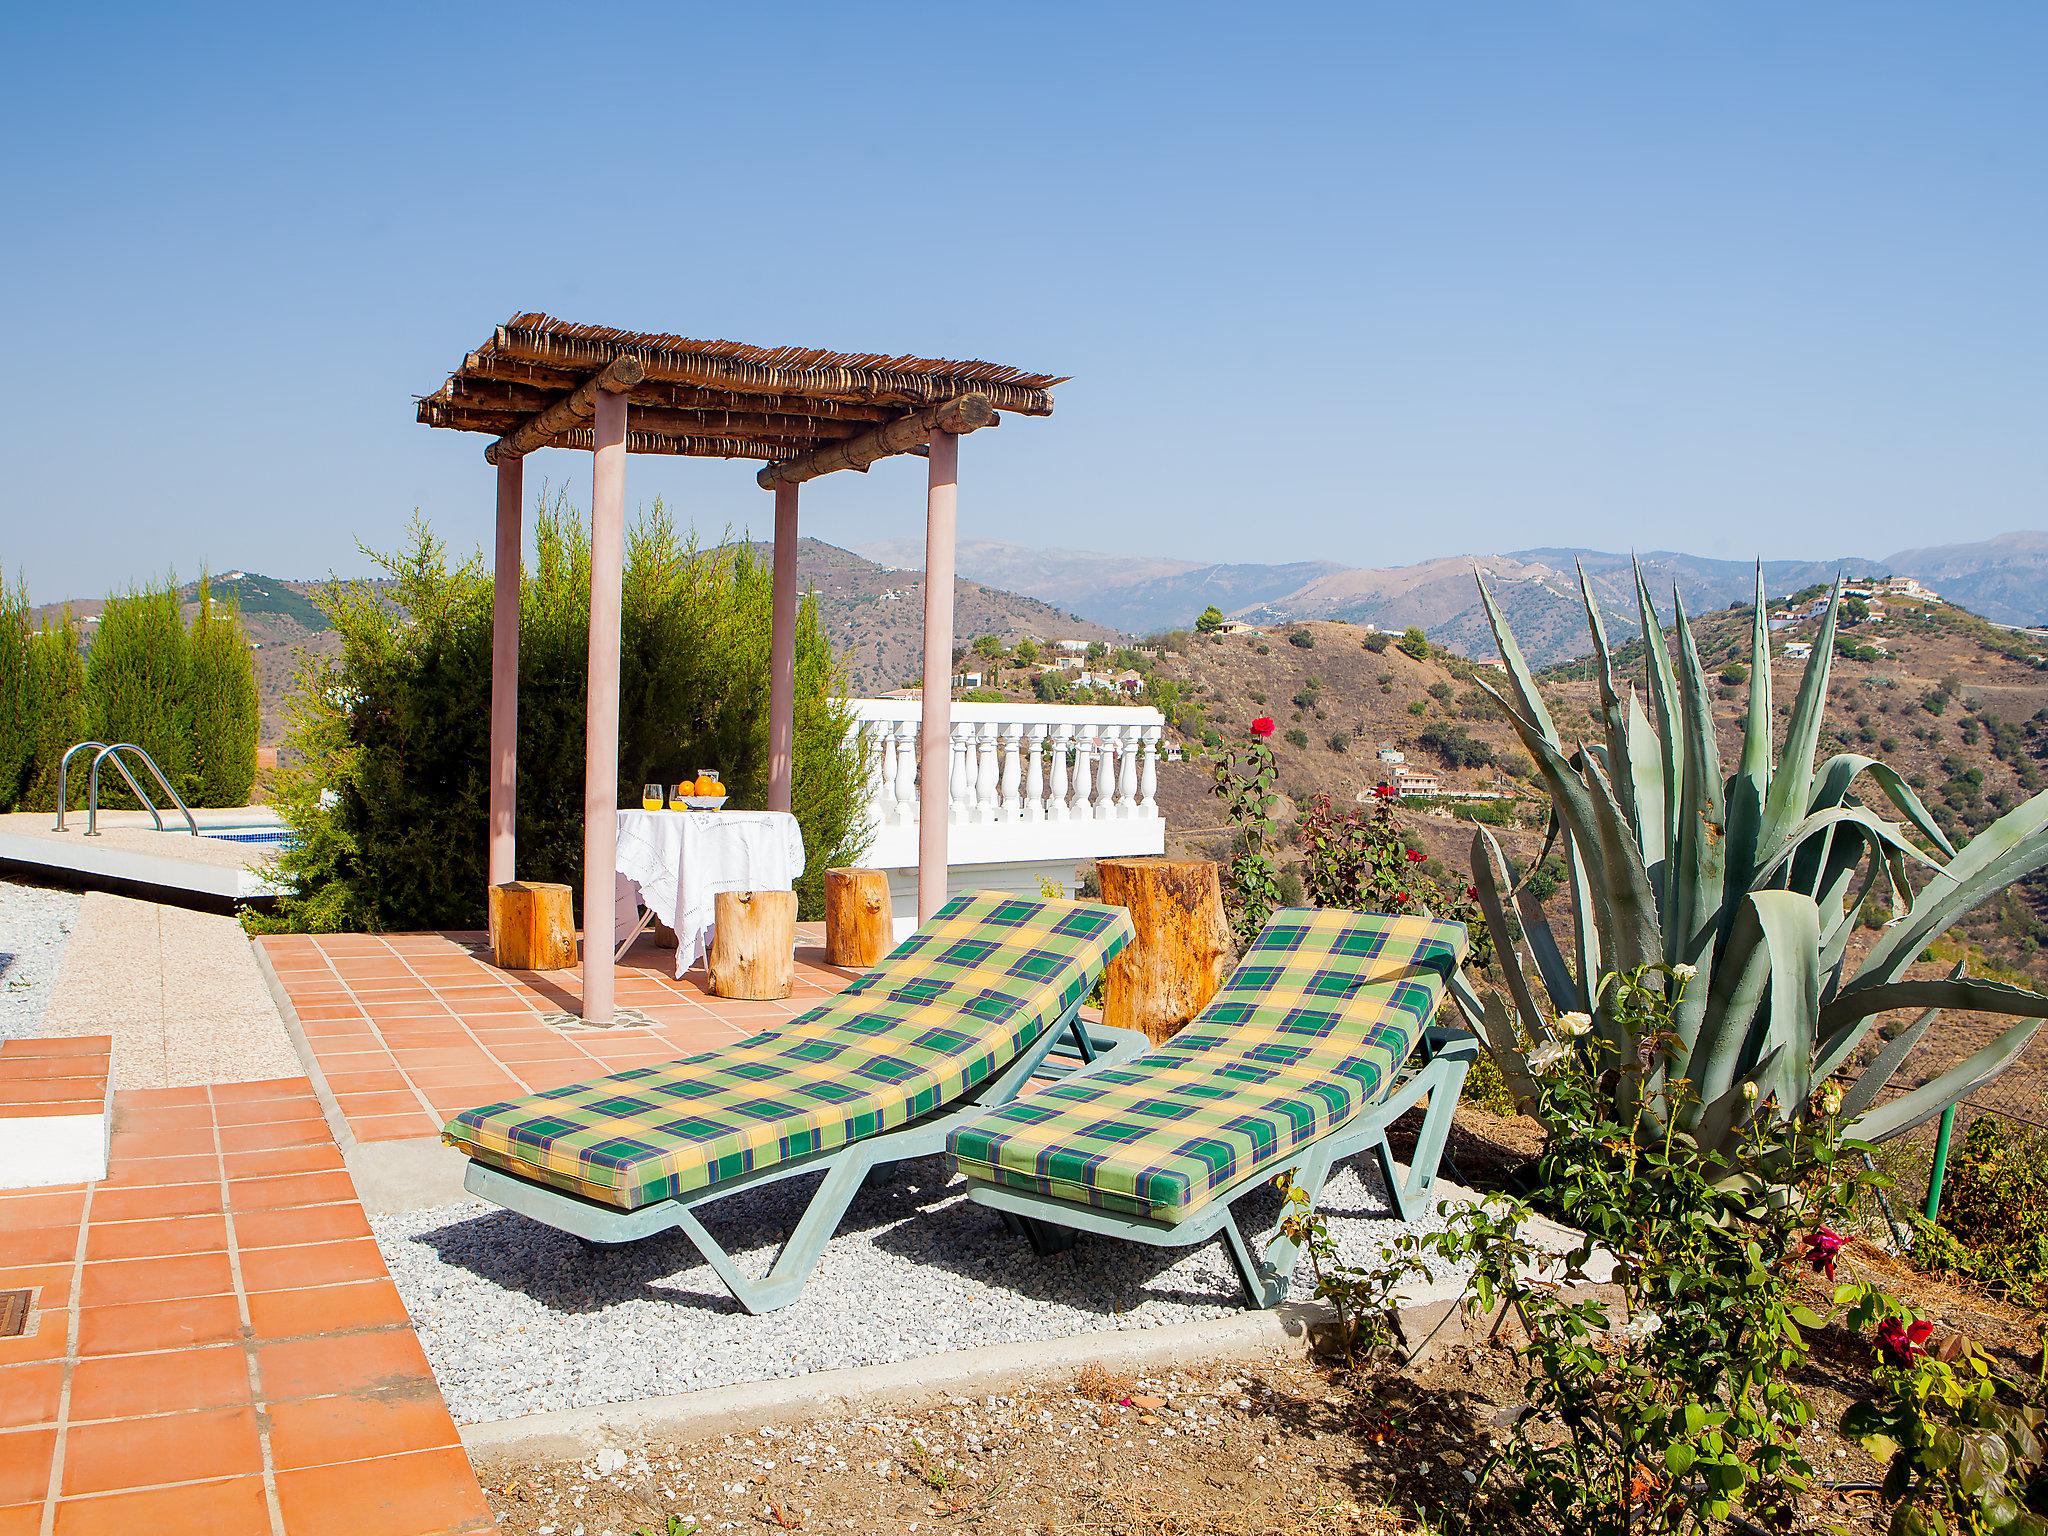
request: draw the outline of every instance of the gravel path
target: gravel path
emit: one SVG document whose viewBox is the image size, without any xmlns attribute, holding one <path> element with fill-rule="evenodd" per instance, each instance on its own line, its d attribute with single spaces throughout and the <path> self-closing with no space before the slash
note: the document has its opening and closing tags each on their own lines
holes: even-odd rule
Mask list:
<svg viewBox="0 0 2048 1536">
<path fill-rule="evenodd" d="M 796 1304 L 758 1319 L 739 1310 L 683 1236 L 672 1234 L 627 1247 L 597 1249 L 509 1213 L 468 1205 L 377 1218 L 376 1235 L 457 1421 L 476 1422 L 899 1360 L 982 1345 L 1169 1324 L 1233 1313 L 1242 1307 L 1240 1284 L 1218 1240 L 1194 1250 L 1162 1250 L 1086 1236 L 1067 1254 L 1040 1259 L 989 1210 L 968 1202 L 935 1157 L 876 1172 Z M 1405 1227 L 1391 1219 L 1377 1167 L 1368 1155 L 1339 1171 L 1325 1191 L 1322 1205 L 1347 1262 L 1368 1261 L 1392 1236 L 1441 1224 L 1433 1217 Z M 707 1225 L 758 1274 L 773 1257 L 769 1243 L 743 1248 L 745 1231 L 787 1234 L 815 1182 L 807 1178 L 738 1195 L 706 1212 Z M 1262 1230 L 1277 1212 L 1277 1195 L 1241 1204 L 1248 1230 Z M 1295 1279 L 1295 1296 L 1306 1298 L 1311 1286 L 1306 1263 Z"/>
<path fill-rule="evenodd" d="M 0 880 L 0 1039 L 25 1038 L 36 1035 L 57 977 L 66 942 L 77 919 L 81 898 L 74 892 Z"/>
</svg>

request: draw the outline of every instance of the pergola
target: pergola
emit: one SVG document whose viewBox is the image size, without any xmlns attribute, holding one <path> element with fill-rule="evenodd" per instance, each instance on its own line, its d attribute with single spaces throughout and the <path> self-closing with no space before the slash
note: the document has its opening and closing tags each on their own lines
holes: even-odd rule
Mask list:
<svg viewBox="0 0 2048 1536">
<path fill-rule="evenodd" d="M 754 346 L 567 323 L 531 312 L 502 324 L 416 411 L 422 425 L 490 434 L 484 457 L 497 468 L 488 875 L 493 885 L 514 879 L 519 616 L 524 456 L 545 447 L 589 449 L 593 458 L 583 894 L 583 1018 L 608 1024 L 614 1011 L 614 952 L 606 916 L 614 908 L 625 461 L 628 452 L 765 461 L 756 482 L 774 494 L 768 809 L 788 811 L 791 805 L 798 489 L 807 480 L 902 453 L 928 456 L 921 762 L 939 765 L 940 782 L 919 798 L 919 918 L 927 917 L 945 898 L 948 815 L 943 766 L 948 761 L 959 436 L 999 422 L 1002 411 L 1049 416 L 1057 378 L 988 363 Z"/>
</svg>

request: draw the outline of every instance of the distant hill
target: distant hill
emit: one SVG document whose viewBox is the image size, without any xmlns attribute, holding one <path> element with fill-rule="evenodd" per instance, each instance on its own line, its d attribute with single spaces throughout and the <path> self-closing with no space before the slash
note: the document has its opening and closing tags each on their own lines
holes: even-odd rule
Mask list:
<svg viewBox="0 0 2048 1536">
<path fill-rule="evenodd" d="M 1475 657 L 1492 650 L 1471 574 L 1484 570 L 1531 659 L 1542 665 L 1579 655 L 1585 646 L 1575 567 L 1582 562 L 1612 617 L 1617 639 L 1635 634 L 1635 605 L 1628 554 L 1544 546 L 1500 554 L 1440 558 L 1394 568 L 1352 568 L 1325 562 L 1205 565 L 1159 558 L 1101 555 L 1069 550 L 1037 550 L 997 541 L 971 541 L 959 547 L 961 573 L 1021 591 L 1128 633 L 1145 633 L 1186 625 L 1210 602 L 1231 615 L 1261 623 L 1320 618 L 1398 629 L 1420 624 L 1434 641 Z M 1767 587 L 1775 596 L 1842 575 L 1908 574 L 1997 623 L 2040 624 L 2048 618 L 2048 533 L 2020 532 L 1976 543 L 1906 551 L 1884 558 L 1764 562 Z M 1694 614 L 1749 601 L 1755 576 L 1751 563 L 1654 550 L 1641 556 L 1651 589 L 1667 622 L 1674 587 Z M 891 563 L 915 564 L 922 552 L 908 542 L 868 547 L 867 554 Z"/>
<path fill-rule="evenodd" d="M 869 696 L 901 687 L 920 673 L 922 663 L 923 583 L 921 572 L 887 568 L 848 550 L 805 537 L 798 545 L 798 576 L 804 587 L 817 590 L 824 626 L 847 669 L 852 692 Z M 982 634 L 994 634 L 1008 642 L 1025 637 L 1113 640 L 1116 632 L 1036 599 L 961 577 L 955 583 L 955 635 L 961 645 Z M 755 544 L 756 552 L 766 559 L 770 546 Z"/>
<path fill-rule="evenodd" d="M 1124 556 L 1063 549 L 1040 550 L 996 540 L 967 540 L 958 545 L 957 569 L 979 581 L 1039 598 L 1120 631 L 1140 635 L 1184 625 L 1211 603 L 1230 613 L 1286 595 L 1342 567 L 1322 560 L 1275 564 L 1205 564 L 1162 557 Z M 901 540 L 862 545 L 860 553 L 887 566 L 921 571 L 924 553 L 921 540 Z"/>
</svg>

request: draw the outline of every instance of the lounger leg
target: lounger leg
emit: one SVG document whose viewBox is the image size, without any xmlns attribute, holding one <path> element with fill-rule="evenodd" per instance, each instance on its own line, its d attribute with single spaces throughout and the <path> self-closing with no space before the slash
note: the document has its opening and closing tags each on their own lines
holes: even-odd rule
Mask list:
<svg viewBox="0 0 2048 1536">
<path fill-rule="evenodd" d="M 1383 1133 L 1374 1148 L 1397 1216 L 1404 1221 L 1415 1220 L 1435 1183 L 1470 1060 L 1463 1053 L 1448 1053 L 1430 1062 L 1422 1071 L 1428 1083 L 1428 1098 L 1409 1167 L 1404 1176 L 1396 1163 Z"/>
<path fill-rule="evenodd" d="M 1300 1244 L 1285 1234 L 1282 1227 L 1294 1208 L 1289 1204 L 1255 1246 L 1243 1234 L 1233 1214 L 1227 1213 L 1221 1230 L 1252 1305 L 1265 1309 L 1277 1305 L 1285 1298 L 1300 1260 Z M 1329 1153 L 1319 1145 L 1313 1149 L 1290 1171 L 1294 1184 L 1306 1193 L 1311 1212 L 1330 1171 Z"/>
<path fill-rule="evenodd" d="M 831 1164 L 794 1230 L 781 1249 L 766 1276 L 755 1282 L 740 1272 L 730 1256 L 689 1208 L 677 1209 L 675 1223 L 688 1236 L 724 1285 L 749 1313 L 758 1315 L 784 1307 L 797 1298 L 876 1159 L 856 1152 Z"/>
</svg>

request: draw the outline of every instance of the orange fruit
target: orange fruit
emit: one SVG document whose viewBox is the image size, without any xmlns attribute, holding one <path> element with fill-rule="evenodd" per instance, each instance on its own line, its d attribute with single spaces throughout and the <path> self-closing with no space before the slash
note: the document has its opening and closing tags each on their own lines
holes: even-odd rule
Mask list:
<svg viewBox="0 0 2048 1536">
<path fill-rule="evenodd" d="M 694 793 L 699 796 L 716 797 L 721 791 L 719 781 L 710 775 L 701 775 L 696 779 Z"/>
</svg>

